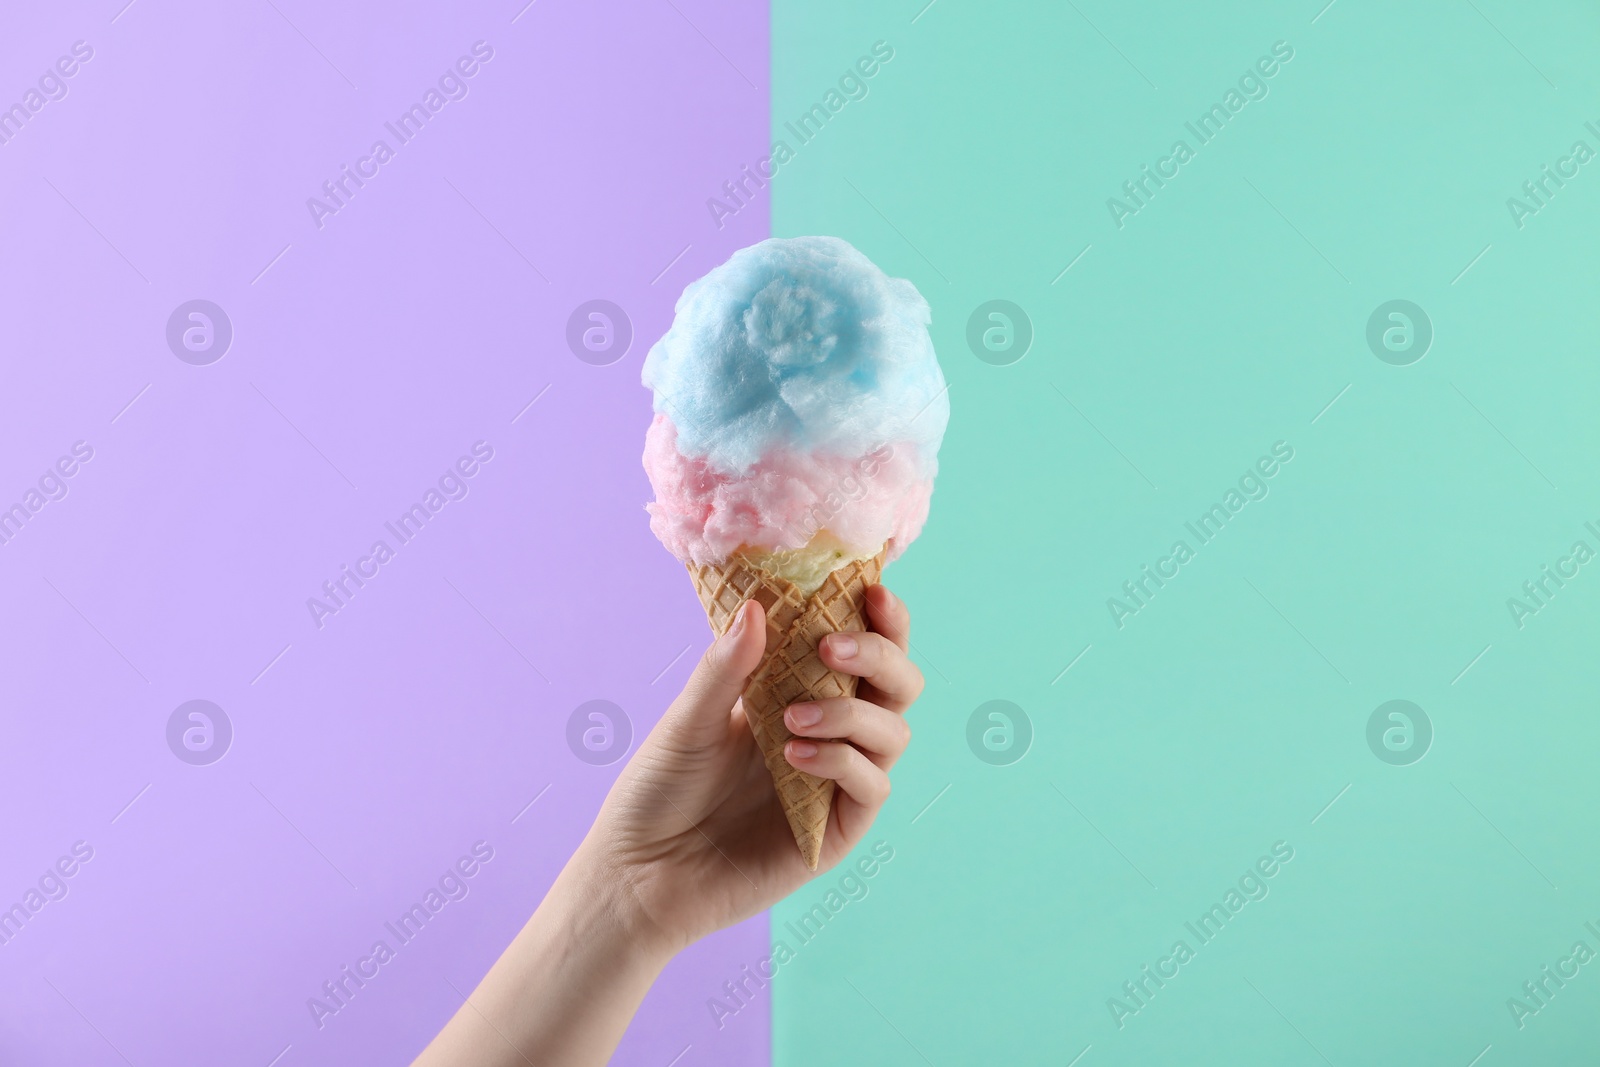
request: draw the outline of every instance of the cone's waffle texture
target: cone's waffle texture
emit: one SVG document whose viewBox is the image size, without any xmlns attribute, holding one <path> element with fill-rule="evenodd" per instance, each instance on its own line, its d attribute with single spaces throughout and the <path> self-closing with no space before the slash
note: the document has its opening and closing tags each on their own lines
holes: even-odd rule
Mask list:
<svg viewBox="0 0 1600 1067">
<path fill-rule="evenodd" d="M 789 581 L 768 574 L 738 555 L 720 565 L 689 564 L 688 569 L 714 632 L 719 636 L 726 632 L 743 602 L 754 598 L 766 609 L 766 654 L 751 676 L 742 695 L 744 711 L 761 750 L 800 850 L 810 870 L 817 868 L 834 792 L 835 782 L 794 769 L 782 755 L 785 744 L 793 735 L 782 721 L 788 705 L 806 700 L 855 696 L 859 678 L 828 669 L 818 656 L 819 641 L 829 633 L 866 630 L 865 593 L 879 581 L 888 546 L 877 557 L 853 562 L 832 572 L 815 593 L 807 597 Z"/>
</svg>

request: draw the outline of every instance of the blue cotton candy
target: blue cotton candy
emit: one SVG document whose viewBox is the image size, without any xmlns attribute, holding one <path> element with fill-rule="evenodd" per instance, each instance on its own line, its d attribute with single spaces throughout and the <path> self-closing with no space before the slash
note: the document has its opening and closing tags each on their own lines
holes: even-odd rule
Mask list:
<svg viewBox="0 0 1600 1067">
<path fill-rule="evenodd" d="M 891 278 L 843 239 L 816 236 L 768 240 L 744 249 L 685 289 L 677 304 L 672 327 L 649 351 L 642 370 L 643 383 L 655 391 L 654 409 L 673 421 L 679 451 L 728 474 L 741 475 L 765 455 L 779 451 L 859 457 L 886 443 L 909 442 L 930 474 L 949 416 L 945 384 L 929 334 L 930 308 L 909 280 Z"/>
</svg>

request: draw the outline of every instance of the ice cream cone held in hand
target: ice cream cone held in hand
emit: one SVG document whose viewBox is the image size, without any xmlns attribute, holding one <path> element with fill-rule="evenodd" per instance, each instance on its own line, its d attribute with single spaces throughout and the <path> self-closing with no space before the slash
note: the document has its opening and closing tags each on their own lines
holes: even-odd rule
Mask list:
<svg viewBox="0 0 1600 1067">
<path fill-rule="evenodd" d="M 643 460 L 656 496 L 648 506 L 652 531 L 686 566 L 715 634 L 725 632 L 746 599 L 759 600 L 767 617 L 766 653 L 741 694 L 742 704 L 805 862 L 816 870 L 833 800 L 834 782 L 795 769 L 785 758 L 784 710 L 797 701 L 855 695 L 858 678 L 828 669 L 818 657 L 818 643 L 829 633 L 864 630 L 865 593 L 920 532 L 926 519 L 948 410 L 946 388 L 928 332 L 930 307 L 909 281 L 890 278 L 848 243 L 835 237 L 770 239 L 740 252 L 683 291 L 673 324 L 644 360 L 643 380 L 656 396 Z"/>
</svg>

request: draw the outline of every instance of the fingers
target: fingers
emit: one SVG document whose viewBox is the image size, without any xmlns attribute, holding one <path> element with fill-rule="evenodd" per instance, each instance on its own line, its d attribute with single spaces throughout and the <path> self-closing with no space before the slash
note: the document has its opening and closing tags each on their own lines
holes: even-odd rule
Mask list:
<svg viewBox="0 0 1600 1067">
<path fill-rule="evenodd" d="M 904 752 L 911 738 L 911 730 L 903 716 L 859 698 L 829 698 L 790 706 L 785 713 L 785 724 L 791 732 L 801 737 L 845 741 L 860 749 L 878 767 L 888 771 Z"/>
<path fill-rule="evenodd" d="M 869 588 L 866 595 L 866 606 L 869 623 L 873 631 L 886 635 L 903 651 L 909 651 L 910 614 L 904 603 L 884 586 L 878 585 Z"/>
<path fill-rule="evenodd" d="M 874 815 L 890 795 L 890 782 L 888 773 L 851 744 L 842 742 L 814 741 L 796 738 L 789 741 L 785 747 L 785 758 L 796 768 L 823 778 L 833 779 L 845 794 L 868 812 Z"/>
<path fill-rule="evenodd" d="M 703 726 L 709 730 L 724 729 L 729 716 L 750 674 L 758 664 L 765 650 L 766 638 L 764 612 L 758 601 L 747 601 L 740 608 L 726 632 L 707 649 L 671 710 L 670 717 L 672 722 Z"/>
<path fill-rule="evenodd" d="M 840 633 L 828 635 L 821 643 L 820 654 L 824 663 L 832 669 L 861 677 L 876 690 L 877 703 L 895 712 L 904 712 L 923 691 L 924 681 L 921 671 L 909 660 L 904 647 L 879 633 Z"/>
</svg>

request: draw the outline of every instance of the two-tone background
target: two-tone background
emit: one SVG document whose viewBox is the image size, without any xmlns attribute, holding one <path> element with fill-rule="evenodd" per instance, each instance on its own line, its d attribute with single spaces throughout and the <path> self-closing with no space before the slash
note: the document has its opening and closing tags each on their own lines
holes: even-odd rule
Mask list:
<svg viewBox="0 0 1600 1067">
<path fill-rule="evenodd" d="M 403 1063 L 422 1048 L 517 930 L 586 828 L 620 762 L 678 689 L 708 636 L 683 572 L 648 533 L 639 455 L 650 406 L 637 369 L 685 283 L 767 235 L 838 234 L 928 296 L 953 412 L 928 532 L 887 577 L 914 610 L 915 656 L 930 680 L 893 796 L 870 838 L 893 856 L 830 912 L 838 873 L 683 955 L 647 1000 L 615 1059 L 625 1064 L 1568 1064 L 1599 1053 L 1600 502 L 1596 288 L 1600 229 L 1600 16 L 1587 4 L 1458 0 L 1242 5 L 705 2 L 382 4 L 77 0 L 0 17 L 0 908 L 0 1063 L 78 1065 Z M 778 940 L 790 951 L 768 984 L 750 980 Z"/>
</svg>

